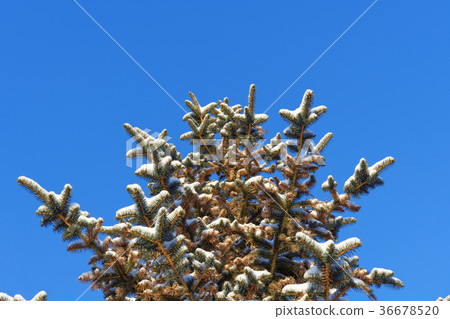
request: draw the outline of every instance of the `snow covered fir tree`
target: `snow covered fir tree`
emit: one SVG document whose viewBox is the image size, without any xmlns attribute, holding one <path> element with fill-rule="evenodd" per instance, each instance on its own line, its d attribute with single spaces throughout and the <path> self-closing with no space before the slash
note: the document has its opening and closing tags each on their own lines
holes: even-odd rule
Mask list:
<svg viewBox="0 0 450 319">
<path fill-rule="evenodd" d="M 71 201 L 72 187 L 66 184 L 60 194 L 46 190 L 30 178 L 19 177 L 18 182 L 34 194 L 42 204 L 37 210 L 42 226 L 51 226 L 67 243 L 67 251 L 90 251 L 89 268 L 77 279 L 104 293 L 105 300 L 299 300 L 332 301 L 345 300 L 348 293 L 353 290 L 364 292 L 370 300 L 376 300 L 374 288 L 382 286 L 403 287 L 403 282 L 394 277 L 394 271 L 382 268 L 366 269 L 361 267 L 359 259 L 354 253 L 362 244 L 358 238 L 339 238 L 341 228 L 356 222 L 356 218 L 345 216 L 348 212 L 358 212 L 361 207 L 353 201 L 384 183 L 379 174 L 395 161 L 391 156 L 371 165 L 362 158 L 339 193 L 337 181 L 331 175 L 321 183 L 321 189 L 313 196 L 312 191 L 316 183 L 315 172 L 325 164 L 324 151 L 332 136 L 332 132 L 316 140 L 311 127 L 328 109 L 324 106 L 313 106 L 313 92 L 307 89 L 298 108 L 291 110 L 283 109 L 278 112 L 288 123 L 287 128 L 267 141 L 262 125 L 270 117 L 255 112 L 255 86 L 251 84 L 247 106 L 233 105 L 228 98 L 201 106 L 193 93 L 186 104 L 192 111 L 183 117 L 190 129 L 180 137 L 195 146 L 193 152 L 182 158 L 175 145 L 168 142 L 166 129 L 155 138 L 139 128 L 124 124 L 125 130 L 135 139 L 138 146 L 125 154 L 130 158 L 143 158 L 145 163 L 134 172 L 149 183 L 146 190 L 136 183 L 127 186 L 131 204 L 115 212 L 116 225 L 103 225 L 103 219 L 81 209 L 80 205 Z M 0 293 L 0 300 L 24 300 L 19 294 L 13 297 Z M 46 300 L 46 292 L 40 292 L 34 300 Z M 330 201 L 319 198 L 329 197 Z"/>
</svg>

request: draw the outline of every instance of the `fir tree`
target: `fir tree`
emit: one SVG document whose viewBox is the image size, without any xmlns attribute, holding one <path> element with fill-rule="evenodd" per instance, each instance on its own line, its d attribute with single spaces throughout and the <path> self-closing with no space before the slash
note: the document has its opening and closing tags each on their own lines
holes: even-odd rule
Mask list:
<svg viewBox="0 0 450 319">
<path fill-rule="evenodd" d="M 341 216 L 345 211 L 358 212 L 361 207 L 352 201 L 384 183 L 379 174 L 395 161 L 390 156 L 370 166 L 364 158 L 360 160 L 352 176 L 344 183 L 343 192 L 339 194 L 334 176 L 329 176 L 321 187 L 332 201 L 322 201 L 311 193 L 316 182 L 315 173 L 326 162 L 322 154 L 333 133 L 328 133 L 315 144 L 310 142 L 316 137 L 310 128 L 328 109 L 324 106 L 313 107 L 313 92 L 307 89 L 298 108 L 294 110 L 281 109 L 279 113 L 288 123 L 283 139 L 280 133 L 267 142 L 261 125 L 268 120 L 268 115 L 255 113 L 255 86 L 251 85 L 247 106 L 231 105 L 228 98 L 202 106 L 193 93 L 186 104 L 192 111 L 184 116 L 190 130 L 180 137 L 197 147 L 183 158 L 174 145 L 168 142 L 166 129 L 156 138 L 141 129 L 125 123 L 124 128 L 139 144 L 125 155 L 130 158 L 142 157 L 147 161 L 134 172 L 149 183 L 147 194 L 137 183 L 127 186 L 131 205 L 118 210 L 115 215 L 117 224 L 105 227 L 102 218 L 93 217 L 71 201 L 72 187 L 67 184 L 60 194 L 49 192 L 28 177 L 19 177 L 18 182 L 33 193 L 42 204 L 36 212 L 41 218 L 41 226 L 52 226 L 68 243 L 67 250 L 72 252 L 86 250 L 91 252 L 90 269 L 79 277 L 80 281 L 102 291 L 106 300 L 344 300 L 350 290 L 362 291 L 371 299 L 376 300 L 373 288 L 384 285 L 396 288 L 404 286 L 391 270 L 376 268 L 369 271 L 359 266 L 359 259 L 353 252 L 363 244 L 358 238 L 339 239 L 341 227 L 357 222 L 355 218 Z M 3 294 L 1 300 L 16 299 Z"/>
<path fill-rule="evenodd" d="M 22 296 L 18 294 L 12 297 L 4 293 L 0 293 L 0 301 L 26 301 L 26 299 Z M 33 297 L 30 301 L 43 301 L 47 300 L 47 294 L 45 291 L 41 291 Z"/>
</svg>

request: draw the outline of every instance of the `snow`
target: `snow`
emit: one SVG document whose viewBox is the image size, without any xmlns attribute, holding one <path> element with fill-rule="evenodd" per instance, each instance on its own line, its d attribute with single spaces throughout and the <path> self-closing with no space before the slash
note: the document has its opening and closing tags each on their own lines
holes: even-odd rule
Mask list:
<svg viewBox="0 0 450 319">
<path fill-rule="evenodd" d="M 307 270 L 304 275 L 304 278 L 307 279 L 317 278 L 322 276 L 322 271 L 319 266 L 313 266 L 313 267 Z"/>
<path fill-rule="evenodd" d="M 105 257 L 109 258 L 114 259 L 117 257 L 117 253 L 111 250 L 109 250 L 105 253 Z"/>
<path fill-rule="evenodd" d="M 222 218 L 218 218 L 212 222 L 208 225 L 209 228 L 222 227 L 229 227 L 230 225 L 230 220 L 226 218 L 220 217 Z"/>
<path fill-rule="evenodd" d="M 135 226 L 131 228 L 131 232 L 136 234 L 141 237 L 144 237 L 152 241 L 156 240 L 157 236 L 157 233 L 156 228 L 151 228 L 143 226 Z"/>
<path fill-rule="evenodd" d="M 369 276 L 372 278 L 387 277 L 392 277 L 394 274 L 392 270 L 390 270 L 382 268 L 373 268 Z"/>
<path fill-rule="evenodd" d="M 95 227 L 97 224 L 97 219 L 93 217 L 91 217 L 89 218 L 84 216 L 80 216 L 78 219 L 78 223 L 89 228 Z"/>
<path fill-rule="evenodd" d="M 306 293 L 309 287 L 308 283 L 304 283 L 302 284 L 290 284 L 285 286 L 282 290 L 282 294 L 290 295 L 291 294 L 299 294 Z"/>
</svg>

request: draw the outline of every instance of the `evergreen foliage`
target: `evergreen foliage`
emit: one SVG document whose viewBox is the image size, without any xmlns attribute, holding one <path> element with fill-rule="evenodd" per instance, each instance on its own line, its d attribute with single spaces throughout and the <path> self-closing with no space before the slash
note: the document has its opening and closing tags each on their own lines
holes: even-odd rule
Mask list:
<svg viewBox="0 0 450 319">
<path fill-rule="evenodd" d="M 73 252 L 85 250 L 93 252 L 89 262 L 91 269 L 80 276 L 79 280 L 103 291 L 106 300 L 344 300 L 350 290 L 362 291 L 371 299 L 376 299 L 373 288 L 384 285 L 396 288 L 404 286 L 391 270 L 375 268 L 370 271 L 360 267 L 358 258 L 353 252 L 363 244 L 358 238 L 340 240 L 339 233 L 342 227 L 356 222 L 356 218 L 340 216 L 346 211 L 357 212 L 361 207 L 351 201 L 383 183 L 379 173 L 395 161 L 390 156 L 370 166 L 362 158 L 353 174 L 345 183 L 341 195 L 337 189 L 338 183 L 330 175 L 320 188 L 330 195 L 331 201 L 323 201 L 310 194 L 316 182 L 315 171 L 325 164 L 322 152 L 331 139 L 333 133 L 328 133 L 315 145 L 310 142 L 316 135 L 309 129 L 328 109 L 324 106 L 313 107 L 313 91 L 306 91 L 299 107 L 294 110 L 281 109 L 279 113 L 288 123 L 283 139 L 280 133 L 266 143 L 262 125 L 269 117 L 255 112 L 255 86 L 251 85 L 247 106 L 231 105 L 228 98 L 202 106 L 194 95 L 185 103 L 192 111 L 183 117 L 191 129 L 180 137 L 198 148 L 183 158 L 174 145 L 168 142 L 166 129 L 156 139 L 141 129 L 125 124 L 125 129 L 139 145 L 126 153 L 127 158 L 142 157 L 147 161 L 134 173 L 148 182 L 148 194 L 137 183 L 127 186 L 131 205 L 117 210 L 115 226 L 104 226 L 102 218 L 92 217 L 71 200 L 72 187 L 67 184 L 60 194 L 49 192 L 29 178 L 19 177 L 18 182 L 33 193 L 42 204 L 37 210 L 42 226 L 51 226 L 62 235 L 62 239 L 69 242 L 67 250 Z M 3 300 L 13 297 L 0 295 Z"/>
<path fill-rule="evenodd" d="M 14 296 L 13 297 L 8 295 L 4 293 L 0 293 L 0 301 L 26 301 L 26 299 L 22 296 L 19 294 L 17 294 Z M 47 294 L 45 291 L 41 291 L 33 297 L 30 301 L 43 301 L 47 300 Z"/>
</svg>

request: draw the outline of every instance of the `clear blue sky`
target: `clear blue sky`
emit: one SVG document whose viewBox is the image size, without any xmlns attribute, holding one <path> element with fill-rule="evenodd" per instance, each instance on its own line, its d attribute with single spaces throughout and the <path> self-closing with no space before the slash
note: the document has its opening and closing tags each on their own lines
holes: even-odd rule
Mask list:
<svg viewBox="0 0 450 319">
<path fill-rule="evenodd" d="M 188 129 L 182 121 L 183 111 L 98 28 L 72 0 L 25 0 L 0 2 L 0 93 L 2 150 L 0 175 L 1 223 L 0 291 L 11 294 L 20 293 L 29 298 L 40 290 L 47 290 L 50 300 L 74 300 L 88 287 L 77 282 L 77 275 L 89 270 L 87 254 L 67 254 L 59 235 L 39 227 L 39 220 L 34 214 L 39 202 L 17 186 L 16 177 L 26 174 L 50 190 L 60 191 L 66 182 L 74 186 L 74 200 L 94 216 L 102 216 L 108 224 L 112 223 L 116 209 L 131 204 L 125 186 L 140 181 L 125 164 L 125 134 L 121 124 L 125 122 L 155 131 L 167 128 L 183 155 L 190 151 L 189 146 L 177 138 Z M 287 126 L 278 116 L 278 108 L 297 108 L 305 88 L 315 90 L 317 104 L 328 106 L 328 113 L 313 127 L 318 136 L 332 130 L 336 136 L 326 152 L 327 164 L 318 175 L 319 183 L 333 173 L 341 188 L 362 156 L 372 163 L 389 155 L 396 157 L 396 165 L 383 174 L 386 184 L 357 202 L 364 207 L 357 215 L 358 223 L 346 229 L 342 237 L 358 236 L 364 244 L 358 253 L 363 267 L 389 267 L 407 286 L 401 290 L 378 289 L 377 294 L 381 300 L 432 300 L 450 294 L 450 253 L 448 248 L 450 215 L 448 159 L 450 155 L 448 136 L 450 109 L 450 1 L 393 1 L 381 0 L 287 93 L 269 111 L 268 137 Z M 257 107 L 262 113 L 373 1 L 90 1 L 78 0 L 181 104 L 192 90 L 203 104 L 229 96 L 232 102 L 245 104 L 250 83 L 257 84 Z M 88 292 L 82 300 L 101 300 L 101 292 Z M 354 294 L 352 299 L 367 300 L 364 295 Z M 315 195 L 326 198 L 318 186 Z"/>
</svg>

